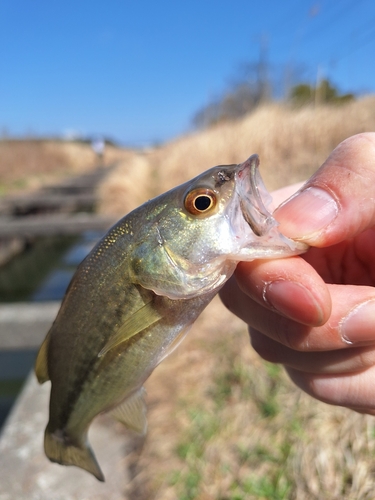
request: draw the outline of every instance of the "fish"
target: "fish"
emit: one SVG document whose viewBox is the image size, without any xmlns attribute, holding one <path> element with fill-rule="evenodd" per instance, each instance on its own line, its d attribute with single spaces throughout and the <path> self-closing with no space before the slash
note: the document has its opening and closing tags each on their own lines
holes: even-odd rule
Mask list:
<svg viewBox="0 0 375 500">
<path fill-rule="evenodd" d="M 269 211 L 270 197 L 259 174 L 259 156 L 253 155 L 241 164 L 221 165 L 211 168 L 189 181 L 143 204 L 118 221 L 97 244 L 79 266 L 69 285 L 56 318 L 39 350 L 35 365 L 35 371 L 39 384 L 51 380 L 49 418 L 44 437 L 45 454 L 51 461 L 64 465 L 75 465 L 91 473 L 100 481 L 104 481 L 104 476 L 88 440 L 88 428 L 98 414 L 110 412 L 129 429 L 141 434 L 146 434 L 147 422 L 143 384 L 158 364 L 176 348 L 199 315 L 233 273 L 238 262 L 258 259 L 286 257 L 302 253 L 308 249 L 304 243 L 291 240 L 279 232 L 277 222 Z"/>
</svg>

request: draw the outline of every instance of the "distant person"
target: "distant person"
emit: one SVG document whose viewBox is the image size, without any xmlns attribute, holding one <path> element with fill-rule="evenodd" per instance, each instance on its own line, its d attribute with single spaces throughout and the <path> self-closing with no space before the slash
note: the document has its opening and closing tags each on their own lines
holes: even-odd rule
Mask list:
<svg viewBox="0 0 375 500">
<path fill-rule="evenodd" d="M 362 413 L 375 414 L 375 155 L 375 133 L 363 133 L 347 139 L 336 148 L 318 171 L 286 202 L 274 212 L 280 223 L 280 229 L 285 235 L 308 243 L 311 247 L 305 255 L 278 260 L 265 260 L 239 263 L 234 277 L 221 290 L 222 300 L 229 309 L 248 323 L 252 346 L 267 361 L 283 364 L 293 382 L 313 397 L 330 404 L 347 407 Z M 275 201 L 280 202 L 294 191 L 289 187 L 275 193 Z"/>
<path fill-rule="evenodd" d="M 100 166 L 104 164 L 105 141 L 102 138 L 98 137 L 92 140 L 91 146 L 93 150 L 97 157 L 98 163 Z"/>
</svg>

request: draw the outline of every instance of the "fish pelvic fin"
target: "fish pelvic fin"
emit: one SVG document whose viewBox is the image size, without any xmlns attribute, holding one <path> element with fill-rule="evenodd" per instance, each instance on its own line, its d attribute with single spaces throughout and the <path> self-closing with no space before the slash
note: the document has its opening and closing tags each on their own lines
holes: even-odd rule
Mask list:
<svg viewBox="0 0 375 500">
<path fill-rule="evenodd" d="M 50 337 L 50 333 L 48 332 L 39 350 L 36 360 L 34 370 L 35 368 L 35 373 L 39 383 L 42 384 L 50 379 L 48 371 L 48 350 Z"/>
<path fill-rule="evenodd" d="M 100 481 L 104 482 L 105 479 L 93 452 L 86 439 L 84 439 L 82 443 L 74 442 L 64 431 L 58 430 L 51 433 L 47 425 L 45 433 L 44 446 L 47 457 L 53 462 L 68 466 L 73 465 L 82 468 L 95 476 Z"/>
<path fill-rule="evenodd" d="M 146 407 L 143 396 L 146 391 L 143 386 L 137 392 L 133 394 L 118 406 L 111 412 L 112 416 L 122 423 L 128 428 L 143 436 L 147 433 L 147 424 Z"/>
</svg>

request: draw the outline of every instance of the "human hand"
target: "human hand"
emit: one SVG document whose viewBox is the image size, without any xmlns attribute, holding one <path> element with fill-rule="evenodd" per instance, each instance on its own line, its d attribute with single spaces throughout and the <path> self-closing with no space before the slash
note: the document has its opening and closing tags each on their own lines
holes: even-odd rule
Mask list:
<svg viewBox="0 0 375 500">
<path fill-rule="evenodd" d="M 240 262 L 234 276 L 219 293 L 225 305 L 248 324 L 253 348 L 267 361 L 284 364 L 289 375 L 295 384 L 312 396 L 327 403 L 344 406 L 358 411 L 375 415 L 375 151 L 375 133 L 365 133 L 347 139 L 337 147 L 322 166 L 296 194 L 276 210 L 274 215 L 280 223 L 280 230 L 287 236 L 307 243 L 312 246 L 305 255 L 280 260 Z M 290 187 L 275 193 L 274 201 L 281 200 L 283 195 L 290 196 Z"/>
</svg>

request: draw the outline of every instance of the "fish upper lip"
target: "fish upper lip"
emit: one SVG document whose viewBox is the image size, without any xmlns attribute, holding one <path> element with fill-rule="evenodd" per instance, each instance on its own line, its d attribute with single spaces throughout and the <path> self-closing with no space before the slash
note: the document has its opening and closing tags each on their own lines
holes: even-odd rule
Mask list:
<svg viewBox="0 0 375 500">
<path fill-rule="evenodd" d="M 255 154 L 242 163 L 237 173 L 238 179 L 238 191 L 241 210 L 244 218 L 256 236 L 261 236 L 267 233 L 271 227 L 277 224 L 272 215 L 268 210 L 261 196 L 259 189 L 259 184 L 263 184 L 262 180 L 258 171 L 259 165 L 259 156 Z"/>
</svg>

